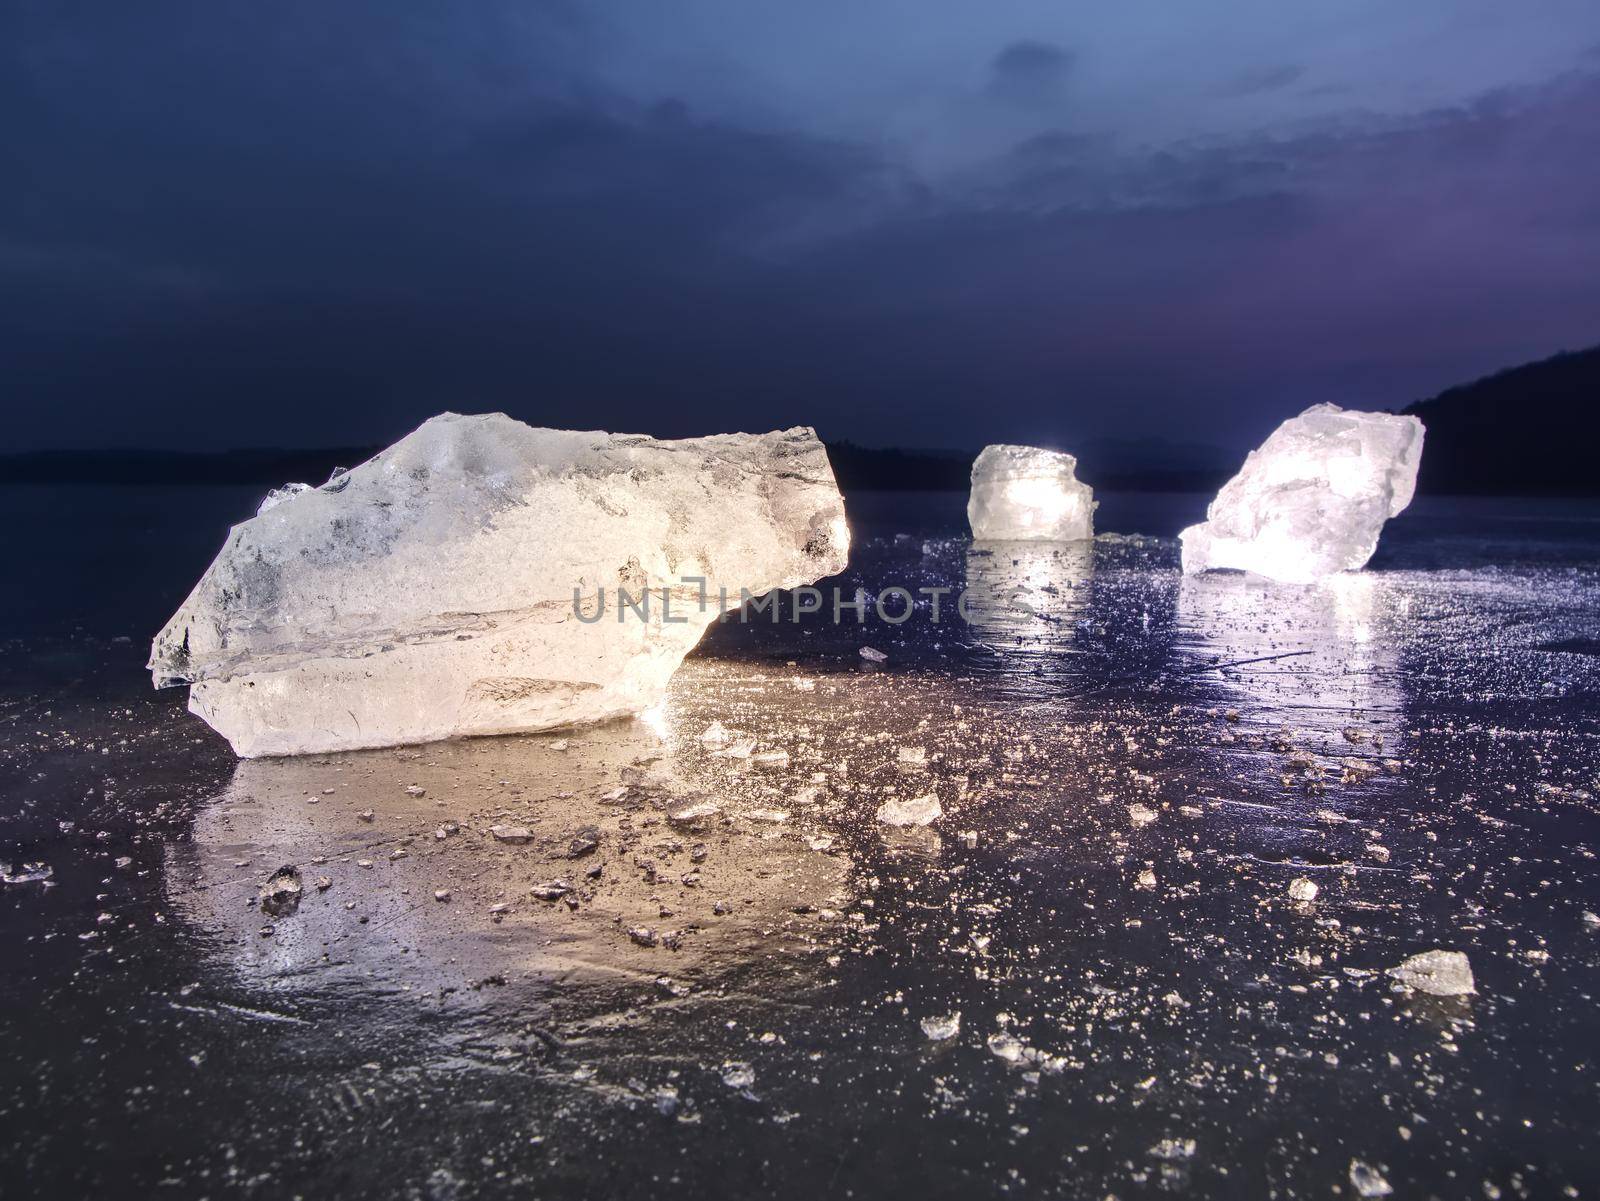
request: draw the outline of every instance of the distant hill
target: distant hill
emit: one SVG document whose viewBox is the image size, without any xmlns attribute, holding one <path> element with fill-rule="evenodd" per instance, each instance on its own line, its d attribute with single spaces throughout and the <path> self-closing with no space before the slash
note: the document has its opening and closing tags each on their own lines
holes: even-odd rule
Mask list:
<svg viewBox="0 0 1600 1201">
<path fill-rule="evenodd" d="M 1173 443 L 1157 438 L 1092 440 L 1073 450 L 1079 462 L 1078 476 L 1096 488 L 1111 491 L 1215 491 L 1231 474 L 1226 453 L 1215 447 Z M 970 471 L 978 450 L 909 451 L 865 448 L 846 442 L 829 442 L 826 447 L 842 493 L 867 490 L 902 491 L 911 490 L 966 491 L 970 486 Z"/>
<path fill-rule="evenodd" d="M 849 442 L 827 442 L 826 446 L 833 471 L 842 493 L 869 490 L 907 491 L 963 490 L 969 486 L 970 470 L 976 452 L 952 450 L 910 451 L 861 447 Z"/>
<path fill-rule="evenodd" d="M 220 452 L 187 452 L 143 449 L 123 450 L 56 450 L 27 452 L 0 456 L 0 483 L 71 483 L 191 485 L 250 484 L 274 487 L 293 481 L 323 483 L 338 469 L 352 467 L 373 456 L 381 447 L 298 450 L 275 448 L 238 449 Z"/>
<path fill-rule="evenodd" d="M 1430 494 L 1600 495 L 1600 478 L 1594 447 L 1600 428 L 1600 346 L 1509 369 L 1447 391 L 1402 410 L 1419 417 L 1428 428 L 1418 489 Z M 152 450 L 42 451 L 0 455 L 0 483 L 199 484 L 247 484 L 268 488 L 292 481 L 320 483 L 338 469 L 366 461 L 381 447 L 347 447 L 305 450 L 258 448 L 211 453 Z M 1075 447 L 1080 477 L 1099 490 L 1215 492 L 1244 458 L 1213 447 L 1148 437 L 1092 440 Z M 844 493 L 872 490 L 965 491 L 976 450 L 879 450 L 841 441 L 826 443 L 834 471 Z"/>
<path fill-rule="evenodd" d="M 148 450 L 39 451 L 0 456 L 0 483 L 64 483 L 184 485 L 233 484 L 275 487 L 290 481 L 322 483 L 339 468 L 353 467 L 376 454 L 381 447 L 314 450 L 259 448 L 210 453 Z M 1087 447 L 1080 457 L 1081 475 L 1097 488 L 1162 491 L 1213 490 L 1228 474 L 1210 461 L 1221 451 L 1172 445 L 1153 440 L 1109 443 L 1102 449 Z M 966 491 L 976 450 L 906 450 L 866 448 L 847 442 L 831 442 L 826 445 L 841 491 Z"/>
<path fill-rule="evenodd" d="M 1427 429 L 1418 489 L 1426 493 L 1557 495 L 1600 495 L 1600 477 L 1595 444 L 1600 428 L 1600 345 L 1506 370 L 1471 383 L 1455 387 L 1403 410 L 1420 418 Z"/>
</svg>

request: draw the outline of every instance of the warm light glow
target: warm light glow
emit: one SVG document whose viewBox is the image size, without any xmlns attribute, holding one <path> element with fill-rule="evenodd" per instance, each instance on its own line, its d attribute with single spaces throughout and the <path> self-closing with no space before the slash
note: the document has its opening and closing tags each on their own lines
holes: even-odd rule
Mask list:
<svg viewBox="0 0 1600 1201">
<path fill-rule="evenodd" d="M 1018 514 L 1021 524 L 1027 527 L 1054 524 L 1075 505 L 1076 500 L 1051 479 L 1041 478 L 1026 478 L 1010 481 L 1006 486 L 1007 501 L 1025 510 Z"/>
<path fill-rule="evenodd" d="M 654 735 L 663 740 L 667 738 L 668 728 L 668 723 L 664 704 L 659 704 L 638 714 L 638 720 L 648 727 Z"/>
<path fill-rule="evenodd" d="M 830 535 L 832 543 L 843 553 L 847 555 L 851 544 L 851 532 L 848 523 L 843 515 L 833 519 L 830 525 Z"/>
</svg>

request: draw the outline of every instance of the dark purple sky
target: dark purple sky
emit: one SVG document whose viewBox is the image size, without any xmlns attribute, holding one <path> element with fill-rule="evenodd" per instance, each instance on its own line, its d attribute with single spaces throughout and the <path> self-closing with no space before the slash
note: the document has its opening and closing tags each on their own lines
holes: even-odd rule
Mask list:
<svg viewBox="0 0 1600 1201">
<path fill-rule="evenodd" d="M 1600 5 L 1591 0 L 1355 0 L 1046 3 L 1041 0 L 812 0 L 608 0 L 80 3 L 13 0 L 0 25 L 0 362 L 11 447 L 307 445 L 386 442 L 436 411 L 501 409 L 538 424 L 681 434 L 802 424 L 865 444 L 927 446 L 1151 436 L 1240 447 L 1310 403 L 1393 407 L 1499 367 L 1600 341 Z"/>
</svg>

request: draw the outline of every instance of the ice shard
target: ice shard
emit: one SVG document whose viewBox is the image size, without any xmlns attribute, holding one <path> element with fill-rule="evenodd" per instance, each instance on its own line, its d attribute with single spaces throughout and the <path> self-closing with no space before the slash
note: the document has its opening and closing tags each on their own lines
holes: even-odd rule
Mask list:
<svg viewBox="0 0 1600 1201">
<path fill-rule="evenodd" d="M 972 465 L 968 517 L 975 541 L 1073 541 L 1092 538 L 1094 503 L 1092 489 L 1075 478 L 1076 458 L 1069 454 L 1025 446 L 998 444 L 985 447 Z"/>
<path fill-rule="evenodd" d="M 809 428 L 663 442 L 645 436 L 535 429 L 504 415 L 443 414 L 363 464 L 318 487 L 292 491 L 231 531 L 223 549 L 153 644 L 149 667 L 157 686 L 190 683 L 189 708 L 223 734 L 241 757 L 310 753 L 555 728 L 639 713 L 659 701 L 672 674 L 709 625 L 744 595 L 808 584 L 844 568 L 850 539 L 843 506 L 823 445 Z"/>
<path fill-rule="evenodd" d="M 1224 486 L 1207 511 L 1207 520 L 1182 531 L 1182 567 L 1187 575 L 1214 569 L 1237 569 L 1284 582 L 1310 582 L 1338 572 L 1362 568 L 1374 553 L 1384 522 L 1404 510 L 1413 497 L 1425 431 L 1417 417 L 1344 410 L 1332 404 L 1319 404 L 1280 425 L 1260 447 L 1250 453 L 1239 473 Z"/>
</svg>

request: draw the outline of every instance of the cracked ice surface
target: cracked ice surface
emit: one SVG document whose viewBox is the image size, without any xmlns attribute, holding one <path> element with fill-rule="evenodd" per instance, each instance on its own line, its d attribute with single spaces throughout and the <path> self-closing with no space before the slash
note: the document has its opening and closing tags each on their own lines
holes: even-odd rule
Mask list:
<svg viewBox="0 0 1600 1201">
<path fill-rule="evenodd" d="M 1093 490 L 1075 478 L 1076 458 L 1069 454 L 1025 446 L 998 444 L 985 447 L 972 466 L 968 518 L 975 541 L 1072 541 L 1093 538 Z"/>
<path fill-rule="evenodd" d="M 232 531 L 215 561 L 153 643 L 149 665 L 157 686 L 191 683 L 190 706 L 246 757 L 308 753 L 553 728 L 639 713 L 659 701 L 670 677 L 719 612 L 719 588 L 737 605 L 741 593 L 798 587 L 843 569 L 850 540 L 841 499 L 823 447 L 811 429 L 661 442 L 644 436 L 535 429 L 503 415 L 443 415 L 321 488 L 288 492 Z M 649 587 L 648 617 L 617 613 L 617 588 L 636 596 Z"/>
<path fill-rule="evenodd" d="M 1345 410 L 1322 403 L 1283 423 L 1246 460 L 1239 473 L 1226 484 L 1209 507 L 1206 522 L 1185 529 L 1181 534 L 1183 571 L 1190 574 L 1221 568 L 1242 570 L 1285 582 L 1311 582 L 1331 574 L 1363 567 L 1375 551 L 1384 522 L 1404 510 L 1413 497 L 1425 430 L 1417 417 Z"/>
</svg>

